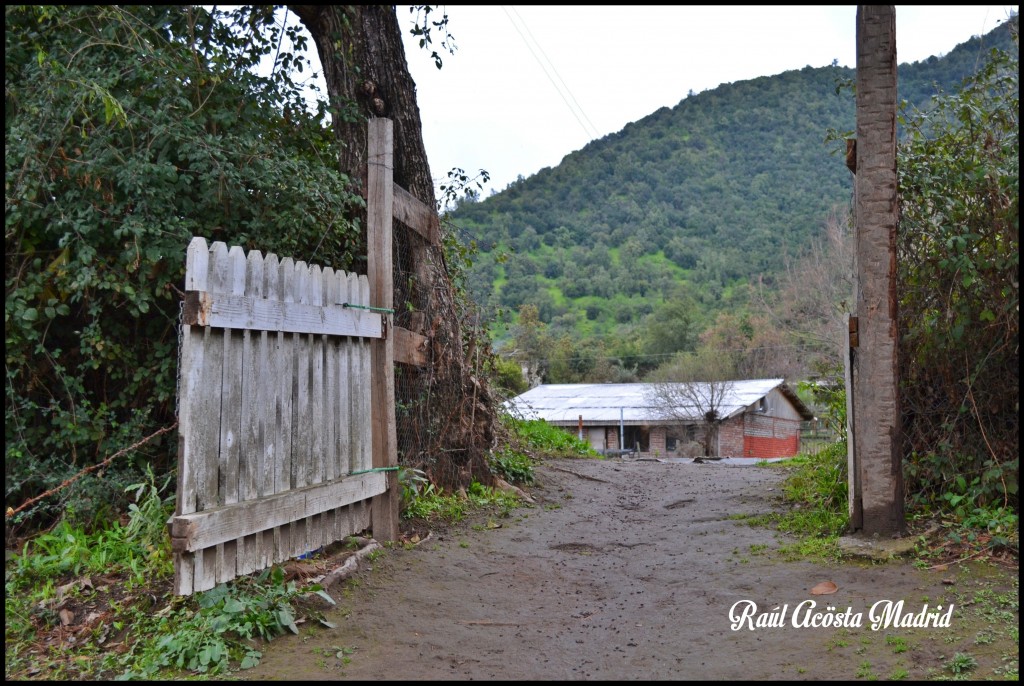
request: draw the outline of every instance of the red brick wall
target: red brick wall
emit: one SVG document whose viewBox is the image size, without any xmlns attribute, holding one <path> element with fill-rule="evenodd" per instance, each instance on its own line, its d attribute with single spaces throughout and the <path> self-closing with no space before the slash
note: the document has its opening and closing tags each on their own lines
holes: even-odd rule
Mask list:
<svg viewBox="0 0 1024 686">
<path fill-rule="evenodd" d="M 727 421 L 720 426 L 719 433 L 719 450 L 718 454 L 723 457 L 729 457 L 742 456 L 744 453 L 744 420 L 745 414 Z"/>
<path fill-rule="evenodd" d="M 744 414 L 745 426 L 741 456 L 757 458 L 790 457 L 798 454 L 800 446 L 800 421 L 781 418 L 749 412 Z"/>
</svg>

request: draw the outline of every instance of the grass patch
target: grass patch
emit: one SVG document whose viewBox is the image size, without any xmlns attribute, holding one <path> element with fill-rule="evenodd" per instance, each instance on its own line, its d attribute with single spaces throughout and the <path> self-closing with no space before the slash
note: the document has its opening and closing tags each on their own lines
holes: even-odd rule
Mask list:
<svg viewBox="0 0 1024 686">
<path fill-rule="evenodd" d="M 779 547 L 778 553 L 786 560 L 806 559 L 820 561 L 837 560 L 840 555 L 837 541 L 848 525 L 847 501 L 846 442 L 837 442 L 813 454 L 802 454 L 789 460 L 772 463 L 758 463 L 764 468 L 785 470 L 787 474 L 782 484 L 783 499 L 789 508 L 784 512 L 764 514 L 742 518 L 750 525 L 772 527 L 800 538 L 797 542 Z"/>
<path fill-rule="evenodd" d="M 317 609 L 299 607 L 314 595 L 331 604 L 335 602 L 317 585 L 300 587 L 278 566 L 187 597 L 172 595 L 173 569 L 170 543 L 165 524 L 173 509 L 173 500 L 151 481 L 128 487 L 136 495 L 125 523 L 117 522 L 92 532 L 65 519 L 52 530 L 34 537 L 5 565 L 5 675 L 6 679 L 98 680 L 174 678 L 183 673 L 212 675 L 257 665 L 262 655 L 259 643 L 286 633 L 298 633 L 299 617 L 320 618 Z"/>
</svg>

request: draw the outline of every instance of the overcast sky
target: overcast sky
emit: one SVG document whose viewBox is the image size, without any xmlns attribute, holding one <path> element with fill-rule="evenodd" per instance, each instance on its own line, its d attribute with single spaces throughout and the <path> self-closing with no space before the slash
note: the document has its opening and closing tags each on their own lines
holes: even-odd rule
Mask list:
<svg viewBox="0 0 1024 686">
<path fill-rule="evenodd" d="M 398 18 L 406 38 L 406 54 L 417 91 L 426 149 L 434 181 L 441 182 L 453 166 L 474 174 L 485 168 L 492 177 L 482 196 L 504 189 L 520 175 L 528 177 L 545 167 L 557 166 L 566 155 L 664 107 L 674 107 L 692 91 L 696 94 L 723 84 L 809 67 L 824 67 L 836 60 L 840 66 L 855 67 L 855 6 L 451 6 L 433 11 L 431 19 L 446 11 L 456 47 L 455 55 L 443 51 L 437 34 L 433 46 L 444 60 L 441 71 L 409 33 L 414 17 L 407 6 L 397 6 Z M 944 54 L 974 36 L 989 32 L 1018 6 L 896 6 L 897 60 L 901 64 Z"/>
</svg>

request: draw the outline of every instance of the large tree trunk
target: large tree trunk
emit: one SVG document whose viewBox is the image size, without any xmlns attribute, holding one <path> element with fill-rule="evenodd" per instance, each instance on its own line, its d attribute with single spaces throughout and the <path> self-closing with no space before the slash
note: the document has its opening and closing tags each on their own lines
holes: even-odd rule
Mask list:
<svg viewBox="0 0 1024 686">
<path fill-rule="evenodd" d="M 853 463 L 851 467 L 851 529 L 868 534 L 898 534 L 905 529 L 901 449 L 901 418 L 899 406 L 897 352 L 896 246 L 897 198 L 896 153 L 897 72 L 894 6 L 857 6 L 857 31 L 855 209 L 857 282 L 856 305 L 858 341 L 852 359 L 853 405 Z"/>
<path fill-rule="evenodd" d="M 394 7 L 382 5 L 339 6 L 333 5 L 315 6 L 294 5 L 290 6 L 311 33 L 318 50 L 331 103 L 342 110 L 333 114 L 333 127 L 341 148 L 339 170 L 359 180 L 366 165 L 367 143 L 366 117 L 386 117 L 393 121 L 396 144 L 394 181 L 425 203 L 434 206 L 434 189 L 424 145 L 414 83 L 408 71 L 399 25 Z"/>
<path fill-rule="evenodd" d="M 430 361 L 427 370 L 404 366 L 396 374 L 396 394 L 399 407 L 398 443 L 400 464 L 425 469 L 434 483 L 446 487 L 468 486 L 473 479 L 489 485 L 493 480 L 485 458 L 493 440 L 496 417 L 494 404 L 479 371 L 479 355 L 469 356 L 462 329 L 464 312 L 448 273 L 441 245 L 434 245 L 395 222 L 395 324 L 431 337 Z M 289 5 L 311 33 L 318 50 L 332 106 L 333 125 L 340 147 L 339 169 L 356 182 L 363 182 L 367 160 L 367 118 L 384 116 L 394 122 L 394 182 L 431 207 L 436 207 L 433 182 L 424 148 L 415 85 L 409 73 L 397 16 L 393 5 L 319 6 Z"/>
</svg>

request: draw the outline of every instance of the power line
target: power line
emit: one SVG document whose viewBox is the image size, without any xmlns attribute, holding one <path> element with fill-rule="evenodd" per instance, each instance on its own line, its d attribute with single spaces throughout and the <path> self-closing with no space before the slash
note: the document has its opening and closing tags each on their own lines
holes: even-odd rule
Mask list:
<svg viewBox="0 0 1024 686">
<path fill-rule="evenodd" d="M 544 63 L 537 54 L 506 7 L 502 6 L 504 12 L 545 74 L 585 133 L 591 140 L 599 138 L 600 135 L 572 94 L 569 88 L 561 78 L 554 66 L 532 34 L 529 30 L 521 16 L 512 8 L 523 27 L 542 53 L 561 84 L 555 82 Z M 566 97 L 566 93 L 572 100 L 571 104 Z M 586 123 L 582 120 L 586 118 Z"/>
</svg>

